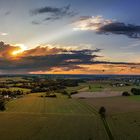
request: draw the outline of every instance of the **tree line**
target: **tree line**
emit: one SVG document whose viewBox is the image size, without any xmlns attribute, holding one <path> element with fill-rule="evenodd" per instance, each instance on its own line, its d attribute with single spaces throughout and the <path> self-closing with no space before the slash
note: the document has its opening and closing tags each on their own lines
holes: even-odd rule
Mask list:
<svg viewBox="0 0 140 140">
<path fill-rule="evenodd" d="M 132 88 L 131 91 L 132 94 L 135 95 L 140 95 L 140 89 L 138 88 Z M 122 93 L 122 96 L 130 96 L 131 94 L 129 92 L 125 91 Z"/>
</svg>

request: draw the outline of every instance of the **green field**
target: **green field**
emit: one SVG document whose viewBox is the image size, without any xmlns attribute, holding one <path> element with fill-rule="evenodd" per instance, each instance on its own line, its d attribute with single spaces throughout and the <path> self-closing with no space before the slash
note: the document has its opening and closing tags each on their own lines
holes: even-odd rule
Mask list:
<svg viewBox="0 0 140 140">
<path fill-rule="evenodd" d="M 64 95 L 59 93 L 55 93 L 57 97 L 55 98 L 46 98 L 45 95 L 47 94 L 43 93 L 37 93 L 25 95 L 22 98 L 12 99 L 6 104 L 6 111 L 0 113 L 0 140 L 63 140 L 112 140 L 109 136 L 108 129 L 115 140 L 122 140 L 120 139 L 129 140 L 139 140 L 140 120 L 140 96 L 135 96 L 123 97 L 123 96 L 103 98 L 90 98 L 80 99 L 76 98 L 68 99 L 68 97 Z M 102 93 L 100 92 L 115 91 L 130 91 L 133 86 L 116 87 L 112 87 L 109 83 L 101 83 L 97 82 L 93 83 L 87 82 L 85 83 L 79 83 L 79 85 L 75 87 L 67 87 L 66 90 L 69 93 L 75 91 L 81 92 L 90 91 L 91 93 L 97 92 Z M 100 117 L 98 111 L 101 106 L 104 106 L 107 110 L 106 125 Z M 31 90 L 29 89 L 11 87 L 4 90 L 23 90 L 25 93 Z M 1 88 L 2 91 L 5 88 Z M 104 127 L 107 126 L 108 128 Z M 43 97 L 40 96 L 43 95 Z"/>
<path fill-rule="evenodd" d="M 131 96 L 128 98 L 135 100 L 140 101 L 140 96 Z"/>
<path fill-rule="evenodd" d="M 13 77 L 0 77 L 0 81 L 3 82 L 10 81 L 8 80 L 17 81 L 29 81 L 27 80 L 26 80 L 21 77 L 15 77 L 17 76 Z"/>
<path fill-rule="evenodd" d="M 69 92 L 78 91 L 84 91 L 88 90 L 88 84 L 86 83 L 79 83 L 79 85 L 74 87 L 67 87 L 66 90 L 69 94 Z"/>
<path fill-rule="evenodd" d="M 74 91 L 78 91 L 80 92 L 82 91 L 87 92 L 85 91 L 90 92 L 95 92 L 110 91 L 117 91 L 121 92 L 126 91 L 130 92 L 132 88 L 139 88 L 139 86 L 132 85 L 128 86 L 116 87 L 114 85 L 114 87 L 110 85 L 112 83 L 108 82 L 88 82 L 84 83 L 80 83 L 78 86 L 74 87 L 68 87 L 67 86 L 66 91 L 70 92 Z"/>
<path fill-rule="evenodd" d="M 119 139 L 128 140 L 139 140 L 140 138 L 139 131 L 140 133 L 140 112 L 132 112 L 134 113 L 130 113 L 116 114 L 109 117 L 108 118 L 107 120 L 109 124 L 111 130 L 115 139 L 116 140 L 121 140 Z"/>
<path fill-rule="evenodd" d="M 132 85 L 128 86 L 116 87 L 111 86 L 110 83 L 106 83 L 102 82 L 104 83 L 98 82 L 93 83 L 91 84 L 92 83 L 88 84 L 88 83 L 86 84 L 90 85 L 91 89 L 89 89 L 89 91 L 94 92 L 109 91 L 122 91 L 120 92 L 126 91 L 130 92 L 132 88 L 139 88 L 136 86 Z"/>
<path fill-rule="evenodd" d="M 9 88 L 0 88 L 0 90 L 12 90 L 10 91 L 18 90 L 22 90 L 24 92 L 29 92 L 30 90 L 31 89 L 21 88 L 15 87 L 11 87 Z"/>
<path fill-rule="evenodd" d="M 96 139 L 101 140 L 107 140 L 108 138 L 100 117 L 96 114 L 94 109 L 85 103 L 73 99 L 59 98 L 54 99 L 46 98 L 42 98 L 41 99 L 40 94 L 31 94 L 19 99 L 14 100 L 10 101 L 7 105 L 7 109 L 5 112 L 1 112 L 0 115 L 0 139 L 5 140 L 47 140 L 92 140 Z"/>
<path fill-rule="evenodd" d="M 140 133 L 140 96 L 131 96 L 129 97 L 115 97 L 103 98 L 85 99 L 84 101 L 89 104 L 93 107 L 98 110 L 101 107 L 99 106 L 103 106 L 105 107 L 107 111 L 107 115 L 106 119 L 111 132 L 114 138 L 114 140 L 139 140 L 140 138 L 139 131 Z"/>
</svg>

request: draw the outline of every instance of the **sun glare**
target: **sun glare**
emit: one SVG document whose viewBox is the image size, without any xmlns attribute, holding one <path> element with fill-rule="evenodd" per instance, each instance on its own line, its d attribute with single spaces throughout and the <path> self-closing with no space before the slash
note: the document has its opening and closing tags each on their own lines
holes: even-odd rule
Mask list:
<svg viewBox="0 0 140 140">
<path fill-rule="evenodd" d="M 14 56 L 20 55 L 22 53 L 26 50 L 27 50 L 27 46 L 26 46 L 23 44 L 17 44 L 13 46 L 17 46 L 21 48 L 20 49 L 16 51 L 13 51 L 12 54 Z"/>
</svg>

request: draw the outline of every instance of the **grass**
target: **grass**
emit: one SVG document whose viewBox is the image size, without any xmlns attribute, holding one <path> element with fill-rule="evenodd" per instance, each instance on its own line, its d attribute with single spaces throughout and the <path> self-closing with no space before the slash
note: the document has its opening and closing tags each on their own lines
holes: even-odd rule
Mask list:
<svg viewBox="0 0 140 140">
<path fill-rule="evenodd" d="M 85 99 L 84 101 L 94 107 L 98 110 L 101 106 L 104 106 L 107 110 L 107 114 L 110 115 L 124 113 L 132 112 L 136 112 L 140 111 L 140 102 L 139 102 L 135 100 L 129 99 L 132 97 L 125 97 L 122 96 L 118 97 L 111 97 L 97 98 Z"/>
<path fill-rule="evenodd" d="M 73 99 L 68 99 L 57 96 L 59 97 L 55 99 L 49 98 L 41 98 L 40 95 L 44 93 L 39 93 L 37 94 L 32 94 L 28 95 L 23 98 L 17 99 L 12 101 L 7 104 L 7 109 L 5 112 L 1 112 L 0 115 L 0 125 L 1 123 L 0 132 L 0 139 L 5 140 L 46 140 L 44 139 L 51 140 L 92 140 L 96 139 L 101 140 L 107 140 L 108 138 L 102 123 L 98 115 L 96 115 L 92 109 L 87 104 L 77 100 Z"/>
<path fill-rule="evenodd" d="M 0 139 L 5 140 L 45 140 L 43 139 L 52 140 L 99 140 L 108 140 L 109 138 L 104 127 L 103 123 L 98 114 L 98 110 L 101 106 L 105 106 L 107 110 L 107 125 L 114 139 L 115 140 L 125 139 L 128 140 L 137 140 L 139 135 L 140 125 L 140 96 L 120 97 L 99 98 L 89 99 L 69 99 L 65 96 L 59 93 L 55 93 L 57 96 L 57 98 L 50 98 L 40 97 L 41 95 L 45 95 L 45 93 L 35 93 L 27 95 L 22 98 L 13 100 L 9 102 L 6 106 L 6 111 L 0 113 Z M 131 86 L 123 87 L 111 87 L 108 83 L 100 84 L 102 83 L 91 84 L 91 88 L 90 91 L 94 92 L 99 91 L 111 90 L 116 91 L 126 91 L 131 89 Z M 68 87 L 67 90 L 68 92 L 77 91 L 89 91 L 89 87 L 89 83 L 83 83 L 76 87 Z M 10 88 L 10 90 L 16 90 L 20 89 L 26 92 L 29 89 L 15 88 Z"/>
<path fill-rule="evenodd" d="M 2 82 L 6 82 L 7 80 L 18 81 L 28 81 L 26 80 L 21 77 L 0 77 L 0 81 Z"/>
<path fill-rule="evenodd" d="M 91 92 L 95 92 L 110 91 L 117 91 L 122 92 L 126 91 L 131 92 L 131 89 L 134 88 L 140 88 L 139 86 L 132 86 L 134 85 L 129 86 L 117 87 L 113 87 L 109 84 L 111 83 L 102 82 L 101 84 L 101 82 L 97 82 L 93 83 L 85 82 L 87 83 L 80 83 L 78 86 L 74 87 L 67 87 L 66 90 L 67 92 L 71 92 L 75 91 L 84 92 L 88 91 Z M 89 89 L 89 85 L 91 88 L 92 89 Z"/>
<path fill-rule="evenodd" d="M 119 87 L 111 87 L 111 90 L 118 91 L 123 91 L 121 92 L 126 91 L 131 93 L 131 89 L 133 88 L 137 88 L 139 87 L 135 86 L 131 85 L 133 86 L 129 86 Z"/>
<path fill-rule="evenodd" d="M 20 140 L 18 139 L 25 140 L 46 140 L 44 139 L 51 140 L 82 140 L 97 139 L 99 140 L 106 139 L 108 138 L 104 132 L 104 129 L 100 126 L 102 126 L 101 121 L 91 116 L 87 116 L 71 115 L 72 116 L 55 114 L 56 115 L 50 114 L 45 115 L 19 114 L 13 113 L 9 114 L 3 113 L 0 117 L 1 126 L 0 131 L 0 138 L 3 140 Z"/>
<path fill-rule="evenodd" d="M 99 85 L 90 85 L 90 87 L 89 91 L 92 92 L 100 92 L 104 90 L 104 87 L 103 87 Z"/>
<path fill-rule="evenodd" d="M 12 100 L 12 101 L 8 103 L 7 108 L 7 112 L 12 112 L 33 113 L 40 113 L 47 114 L 45 113 L 59 114 L 63 113 L 64 114 L 80 114 L 93 115 L 93 113 L 86 108 L 83 108 L 83 105 L 78 102 L 77 100 L 73 99 L 68 99 L 60 97 L 56 98 L 42 98 L 40 97 L 40 93 L 36 94 L 32 94 L 28 95 L 23 98 L 16 100 Z"/>
<path fill-rule="evenodd" d="M 140 139 L 139 135 L 140 125 L 140 102 L 136 100 L 140 100 L 140 97 L 138 96 L 132 96 L 128 97 L 116 97 L 104 98 L 86 99 L 84 101 L 93 107 L 95 107 L 97 111 L 101 106 L 103 106 L 105 107 L 107 111 L 106 116 L 108 126 L 112 133 L 114 140 L 134 140 L 138 140 Z"/>
<path fill-rule="evenodd" d="M 129 98 L 135 100 L 140 101 L 140 95 L 136 95 L 132 96 L 129 96 Z"/>
<path fill-rule="evenodd" d="M 87 83 L 81 83 L 77 86 L 73 87 L 67 87 L 66 90 L 68 93 L 75 91 L 87 90 L 88 88 L 88 87 Z"/>
<path fill-rule="evenodd" d="M 118 114 L 114 115 L 108 118 L 108 120 L 109 124 L 114 136 L 115 140 L 121 140 L 119 139 L 130 140 L 139 140 L 140 138 L 139 132 L 140 128 L 140 112 L 132 112 L 134 113 L 130 113 Z"/>
</svg>

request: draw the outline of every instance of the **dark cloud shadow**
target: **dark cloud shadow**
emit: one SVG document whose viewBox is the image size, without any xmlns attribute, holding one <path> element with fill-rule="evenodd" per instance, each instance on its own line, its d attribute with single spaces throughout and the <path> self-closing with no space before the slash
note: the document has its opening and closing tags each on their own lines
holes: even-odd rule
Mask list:
<svg viewBox="0 0 140 140">
<path fill-rule="evenodd" d="M 107 35 L 112 34 L 125 35 L 131 38 L 140 38 L 140 26 L 133 25 L 131 24 L 127 24 L 120 22 L 113 22 L 115 23 L 111 23 L 103 26 L 98 29 L 97 33 L 105 34 Z"/>
</svg>

